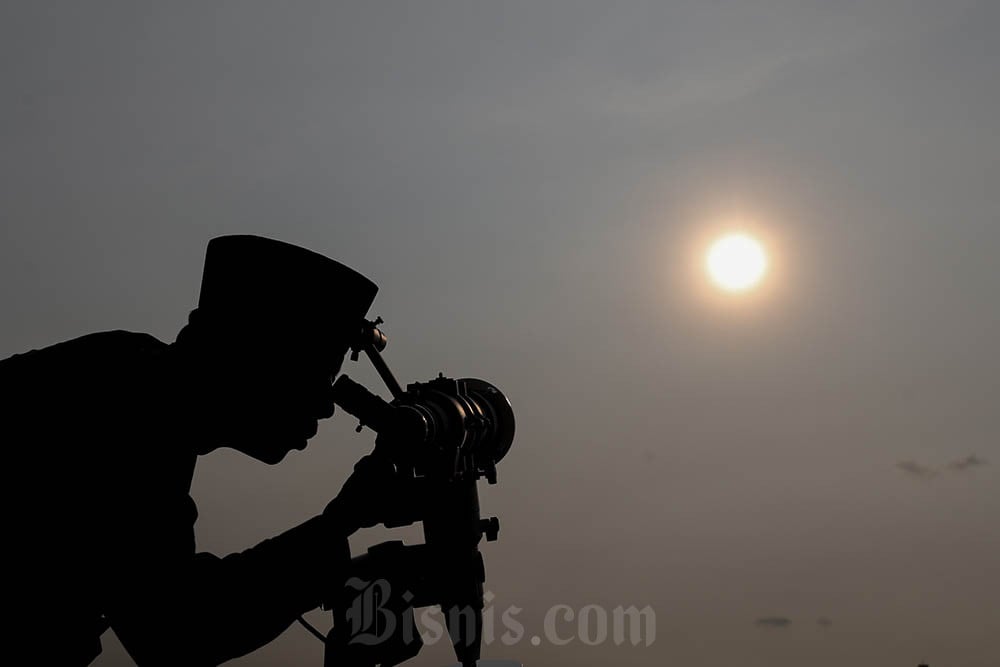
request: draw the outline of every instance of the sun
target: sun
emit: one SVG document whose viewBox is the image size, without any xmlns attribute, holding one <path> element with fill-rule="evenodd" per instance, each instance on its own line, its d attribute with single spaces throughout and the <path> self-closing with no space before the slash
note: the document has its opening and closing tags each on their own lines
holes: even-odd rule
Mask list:
<svg viewBox="0 0 1000 667">
<path fill-rule="evenodd" d="M 706 266 L 709 276 L 716 285 L 725 290 L 733 292 L 743 292 L 749 290 L 759 284 L 767 270 L 767 256 L 761 243 L 749 235 L 742 233 L 730 233 L 718 239 L 709 247 L 706 257 Z"/>
</svg>

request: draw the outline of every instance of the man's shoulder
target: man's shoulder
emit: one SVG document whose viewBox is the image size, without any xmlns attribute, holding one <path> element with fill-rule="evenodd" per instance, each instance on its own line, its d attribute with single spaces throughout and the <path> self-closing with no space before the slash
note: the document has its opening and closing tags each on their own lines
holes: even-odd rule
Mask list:
<svg viewBox="0 0 1000 667">
<path fill-rule="evenodd" d="M 149 334 L 122 330 L 111 330 L 86 335 L 52 346 L 52 348 L 65 348 L 65 353 L 83 355 L 134 356 L 157 355 L 167 348 L 167 344 Z"/>
<path fill-rule="evenodd" d="M 111 330 L 88 334 L 72 339 L 14 355 L 0 362 L 5 366 L 16 366 L 38 361 L 80 359 L 95 359 L 108 356 L 118 356 L 158 354 L 169 346 L 149 334 L 118 330 Z"/>
<path fill-rule="evenodd" d="M 154 359 L 163 353 L 169 346 L 151 335 L 120 330 L 114 330 L 94 333 L 19 354 L 0 361 L 0 382 L 15 385 L 23 390 L 32 385 L 51 382 L 58 378 L 71 382 L 84 376 L 93 381 L 106 374 L 110 377 L 124 371 L 141 368 L 145 361 Z"/>
</svg>

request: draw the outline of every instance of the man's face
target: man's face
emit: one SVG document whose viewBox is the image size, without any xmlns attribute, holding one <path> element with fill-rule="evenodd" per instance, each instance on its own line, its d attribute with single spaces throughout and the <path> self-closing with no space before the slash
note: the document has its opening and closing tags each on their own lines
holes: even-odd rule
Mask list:
<svg viewBox="0 0 1000 667">
<path fill-rule="evenodd" d="M 334 413 L 332 383 L 341 366 L 342 357 L 332 362 L 294 352 L 267 359 L 256 359 L 244 367 L 238 366 L 227 371 L 222 391 L 225 397 L 220 403 L 223 413 L 221 422 L 223 445 L 231 447 L 265 463 L 274 464 L 280 462 L 291 449 L 304 449 L 309 438 L 316 434 L 319 420 L 329 417 Z"/>
</svg>

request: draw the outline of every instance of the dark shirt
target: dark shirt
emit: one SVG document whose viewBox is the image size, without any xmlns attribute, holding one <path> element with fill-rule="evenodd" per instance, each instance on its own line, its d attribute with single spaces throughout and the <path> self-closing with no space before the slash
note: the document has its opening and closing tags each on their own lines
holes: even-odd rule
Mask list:
<svg viewBox="0 0 1000 667">
<path fill-rule="evenodd" d="M 87 665 L 100 651 L 99 635 L 109 624 L 133 658 L 140 665 L 214 665 L 257 649 L 279 635 L 297 616 L 318 605 L 324 590 L 350 560 L 346 538 L 333 536 L 320 516 L 243 552 L 221 558 L 196 551 L 193 526 L 198 512 L 189 494 L 196 457 L 191 422 L 179 413 L 170 379 L 171 347 L 148 335 L 115 331 L 94 334 L 0 361 L 0 447 L 7 457 L 6 486 L 9 493 L 6 550 L 13 558 L 8 589 L 15 588 L 13 636 L 41 647 L 37 663 Z"/>
</svg>

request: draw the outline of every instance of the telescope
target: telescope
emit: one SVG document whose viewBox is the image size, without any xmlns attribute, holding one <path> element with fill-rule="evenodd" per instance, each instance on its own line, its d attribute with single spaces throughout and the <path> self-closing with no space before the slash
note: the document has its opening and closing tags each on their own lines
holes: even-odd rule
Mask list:
<svg viewBox="0 0 1000 667">
<path fill-rule="evenodd" d="M 389 667 L 414 657 L 423 645 L 413 621 L 413 608 L 440 605 L 457 658 L 462 667 L 474 667 L 481 654 L 485 567 L 478 544 L 498 539 L 499 519 L 481 517 L 477 482 L 484 477 L 489 484 L 497 484 L 497 464 L 508 452 L 514 439 L 515 421 L 510 402 L 496 386 L 482 379 L 439 377 L 401 387 L 380 354 L 388 342 L 378 319 L 364 322 L 350 349 L 354 362 L 364 351 L 393 397 L 389 402 L 343 374 L 334 384 L 334 401 L 342 410 L 359 419 L 358 432 L 367 426 L 377 433 L 373 456 L 387 457 L 396 469 L 398 484 L 385 492 L 394 494 L 384 526 L 392 528 L 422 522 L 424 543 L 409 546 L 400 541 L 383 542 L 351 561 L 347 582 L 329 593 L 322 606 L 333 613 L 334 626 L 326 637 L 325 667 Z"/>
</svg>

